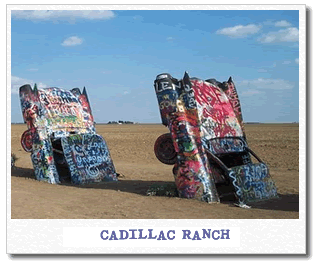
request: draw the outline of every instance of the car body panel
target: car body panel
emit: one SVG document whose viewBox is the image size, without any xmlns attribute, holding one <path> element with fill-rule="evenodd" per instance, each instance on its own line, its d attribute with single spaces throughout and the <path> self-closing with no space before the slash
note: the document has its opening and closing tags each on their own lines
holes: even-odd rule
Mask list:
<svg viewBox="0 0 320 270">
<path fill-rule="evenodd" d="M 105 179 L 110 179 L 117 181 L 115 170 L 108 148 L 102 137 L 96 134 L 92 112 L 85 87 L 82 92 L 77 88 L 70 90 L 64 90 L 60 88 L 54 87 L 39 89 L 35 86 L 33 90 L 30 85 L 25 85 L 20 88 L 19 93 L 23 117 L 28 129 L 22 136 L 21 143 L 24 150 L 31 153 L 31 158 L 37 180 L 44 181 L 55 184 L 60 184 L 62 179 L 61 172 L 63 171 L 59 163 L 63 157 L 63 150 L 61 146 L 63 140 L 66 149 L 70 145 L 69 138 L 72 140 L 74 134 L 84 138 L 84 146 L 88 142 L 87 138 L 95 139 L 99 138 L 100 144 L 98 153 L 102 153 L 108 156 L 99 157 L 99 154 L 92 155 L 87 158 L 104 158 L 103 165 L 99 164 L 95 170 L 102 169 L 101 172 L 92 177 L 84 177 L 75 181 L 75 177 L 71 179 L 71 183 L 78 184 L 103 181 Z M 64 165 L 73 165 L 69 159 L 70 163 L 64 162 Z M 63 168 L 67 170 L 71 168 Z M 70 175 L 70 171 L 66 174 Z M 60 151 L 62 154 L 59 156 Z"/>
<path fill-rule="evenodd" d="M 214 178 L 218 171 L 226 174 L 220 179 L 227 179 L 233 188 L 240 203 L 244 203 L 258 199 L 276 197 L 276 187 L 270 178 L 269 173 L 261 178 L 250 178 L 249 172 L 268 167 L 258 157 L 259 165 L 253 164 L 251 157 L 252 152 L 247 144 L 239 97 L 234 84 L 231 78 L 226 82 L 221 83 L 213 79 L 205 81 L 197 78 L 190 78 L 186 72 L 180 81 L 166 72 L 157 76 L 154 85 L 159 105 L 162 123 L 168 127 L 177 156 L 173 171 L 179 195 L 188 198 L 196 198 L 208 202 L 220 202 L 220 196 L 216 185 L 218 181 Z M 247 179 L 256 179 L 251 182 Z"/>
<path fill-rule="evenodd" d="M 269 199 L 277 196 L 277 189 L 274 182 L 270 177 L 269 170 L 265 163 L 259 163 L 255 164 L 249 164 L 241 166 L 234 167 L 230 169 L 229 177 L 233 180 L 232 182 L 236 189 L 236 193 L 238 197 L 240 203 L 244 203 L 253 202 L 260 200 Z"/>
<path fill-rule="evenodd" d="M 110 153 L 104 139 L 100 136 L 96 134 L 77 134 L 62 138 L 62 146 L 65 158 L 69 166 L 71 177 L 71 182 L 75 184 L 82 184 L 91 182 L 112 181 L 116 180 L 116 175 Z"/>
</svg>

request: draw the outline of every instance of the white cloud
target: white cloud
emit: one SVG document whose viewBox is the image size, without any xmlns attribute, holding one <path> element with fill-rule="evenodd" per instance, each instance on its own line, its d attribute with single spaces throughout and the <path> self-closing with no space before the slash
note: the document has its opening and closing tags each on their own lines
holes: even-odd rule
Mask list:
<svg viewBox="0 0 320 270">
<path fill-rule="evenodd" d="M 111 74 L 113 72 L 110 70 L 104 70 L 100 72 L 103 74 Z"/>
<path fill-rule="evenodd" d="M 74 46 L 81 45 L 83 43 L 83 39 L 80 38 L 76 36 L 72 36 L 68 38 L 63 41 L 61 45 L 64 46 Z"/>
<path fill-rule="evenodd" d="M 135 15 L 137 16 L 133 16 L 133 19 L 139 21 L 143 21 L 143 17 L 139 15 Z"/>
<path fill-rule="evenodd" d="M 296 58 L 295 61 L 296 64 L 299 64 L 299 58 Z"/>
<path fill-rule="evenodd" d="M 287 42 L 298 42 L 299 40 L 299 31 L 298 29 L 294 27 L 289 27 L 291 28 L 283 29 L 282 29 L 276 32 L 269 32 L 269 33 L 264 35 L 257 40 L 261 42 L 262 43 L 268 43 Z"/>
<path fill-rule="evenodd" d="M 251 96 L 263 93 L 262 91 L 254 90 L 248 90 L 246 91 L 242 93 L 241 92 L 241 96 Z"/>
<path fill-rule="evenodd" d="M 285 20 L 283 20 L 275 22 L 275 26 L 278 27 L 290 27 L 292 24 Z"/>
<path fill-rule="evenodd" d="M 11 76 L 11 94 L 18 94 L 19 92 L 19 88 L 24 85 L 26 84 L 30 84 L 33 89 L 35 82 L 33 82 L 33 80 L 21 78 L 16 76 Z M 47 87 L 46 84 L 39 82 L 37 85 L 38 89 L 41 88 L 45 88 Z"/>
<path fill-rule="evenodd" d="M 290 60 L 286 60 L 281 63 L 286 65 L 288 64 L 291 64 L 291 61 Z"/>
<path fill-rule="evenodd" d="M 259 32 L 261 28 L 262 27 L 254 24 L 250 24 L 245 26 L 243 25 L 238 25 L 233 27 L 225 28 L 221 29 L 216 32 L 218 34 L 225 35 L 230 37 L 239 38 L 245 37 L 249 35 L 255 34 Z"/>
<path fill-rule="evenodd" d="M 174 38 L 172 37 L 167 37 L 166 39 L 169 41 L 174 40 Z"/>
<path fill-rule="evenodd" d="M 295 84 L 291 82 L 286 80 L 280 79 L 275 79 L 257 78 L 259 79 L 249 80 L 245 80 L 240 83 L 241 87 L 245 87 L 250 89 L 263 90 L 289 90 L 293 88 Z"/>
<path fill-rule="evenodd" d="M 36 68 L 30 68 L 28 69 L 27 70 L 27 71 L 34 72 L 38 71 L 38 69 Z"/>
<path fill-rule="evenodd" d="M 12 10 L 12 17 L 16 19 L 21 19 L 35 21 L 52 21 L 56 22 L 61 21 L 65 21 L 74 22 L 79 19 L 96 20 L 105 20 L 114 18 L 115 16 L 114 12 L 107 10 L 30 10 Z"/>
<path fill-rule="evenodd" d="M 260 73 L 264 73 L 269 71 L 263 68 L 260 69 L 258 69 L 259 74 Z"/>
</svg>

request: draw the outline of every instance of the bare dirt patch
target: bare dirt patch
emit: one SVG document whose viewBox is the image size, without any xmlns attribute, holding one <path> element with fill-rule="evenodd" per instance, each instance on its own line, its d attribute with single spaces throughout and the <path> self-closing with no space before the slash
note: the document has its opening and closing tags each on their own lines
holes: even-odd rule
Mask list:
<svg viewBox="0 0 320 270">
<path fill-rule="evenodd" d="M 299 124 L 247 124 L 245 128 L 249 146 L 263 160 L 269 165 L 272 177 L 275 180 L 280 198 L 253 204 L 251 209 L 242 209 L 234 206 L 231 202 L 223 201 L 218 204 L 209 204 L 202 202 L 175 197 L 157 196 L 147 196 L 146 192 L 152 184 L 169 184 L 173 182 L 172 166 L 164 165 L 157 160 L 153 151 L 154 143 L 157 137 L 169 131 L 163 125 L 96 125 L 97 133 L 104 137 L 110 150 L 117 171 L 120 175 L 119 182 L 89 185 L 80 187 L 67 185 L 53 185 L 37 181 L 34 177 L 30 155 L 23 150 L 20 144 L 21 135 L 26 129 L 26 125 L 11 125 L 12 152 L 19 158 L 16 162 L 16 169 L 12 170 L 11 185 L 11 218 L 18 219 L 295 219 L 299 218 Z"/>
</svg>

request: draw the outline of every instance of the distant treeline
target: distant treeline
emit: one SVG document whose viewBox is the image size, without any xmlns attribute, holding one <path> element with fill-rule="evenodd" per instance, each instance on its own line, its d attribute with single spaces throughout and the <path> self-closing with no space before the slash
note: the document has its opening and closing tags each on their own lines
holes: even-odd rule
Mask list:
<svg viewBox="0 0 320 270">
<path fill-rule="evenodd" d="M 275 122 L 271 123 L 273 122 L 268 123 L 260 122 L 245 122 L 245 124 L 299 124 L 299 122 L 287 122 L 279 123 Z"/>
<path fill-rule="evenodd" d="M 98 124 L 135 124 L 135 122 L 129 121 L 124 121 L 120 120 L 118 121 L 110 121 L 106 123 L 95 123 Z"/>
<path fill-rule="evenodd" d="M 124 121 L 121 120 L 117 121 L 110 121 L 106 123 L 100 122 L 102 123 L 95 123 L 97 122 L 93 123 L 97 125 L 114 124 L 137 124 L 137 122 L 128 121 Z M 13 125 L 18 124 L 25 124 L 22 122 L 12 122 L 11 124 Z"/>
</svg>

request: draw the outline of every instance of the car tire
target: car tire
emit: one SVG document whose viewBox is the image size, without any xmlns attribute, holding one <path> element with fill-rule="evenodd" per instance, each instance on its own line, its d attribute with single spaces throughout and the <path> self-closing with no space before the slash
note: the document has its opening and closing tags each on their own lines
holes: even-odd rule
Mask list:
<svg viewBox="0 0 320 270">
<path fill-rule="evenodd" d="M 174 147 L 171 135 L 169 132 L 158 137 L 155 143 L 154 148 L 154 152 L 158 160 L 165 164 L 170 165 L 172 165 L 176 163 L 177 159 L 177 154 Z"/>
</svg>

